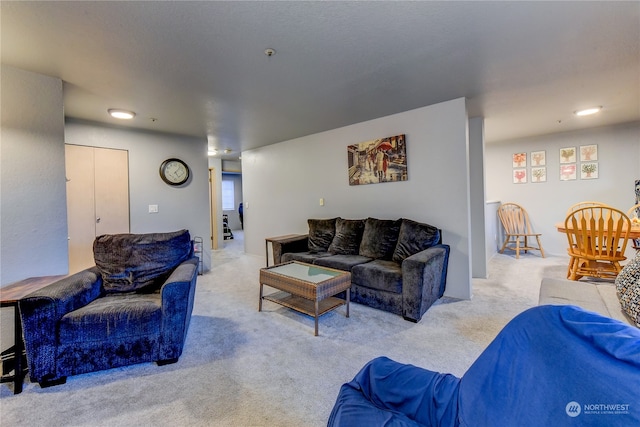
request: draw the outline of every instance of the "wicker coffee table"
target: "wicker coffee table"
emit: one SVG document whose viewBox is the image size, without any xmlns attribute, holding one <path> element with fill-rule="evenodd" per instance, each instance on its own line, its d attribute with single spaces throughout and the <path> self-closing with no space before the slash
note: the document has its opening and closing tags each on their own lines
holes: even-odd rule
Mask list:
<svg viewBox="0 0 640 427">
<path fill-rule="evenodd" d="M 260 269 L 260 287 L 259 310 L 261 312 L 263 300 L 271 301 L 305 314 L 315 318 L 315 336 L 318 336 L 318 317 L 323 314 L 342 305 L 346 305 L 346 317 L 349 317 L 349 309 L 351 276 L 349 272 L 294 261 Z M 263 294 L 264 284 L 280 291 L 267 295 Z M 346 299 L 338 299 L 335 295 L 346 290 Z"/>
</svg>

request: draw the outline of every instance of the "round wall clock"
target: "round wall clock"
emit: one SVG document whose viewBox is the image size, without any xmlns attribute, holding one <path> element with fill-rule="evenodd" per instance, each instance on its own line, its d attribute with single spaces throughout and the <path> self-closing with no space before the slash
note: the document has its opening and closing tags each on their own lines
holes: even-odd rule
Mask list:
<svg viewBox="0 0 640 427">
<path fill-rule="evenodd" d="M 164 182 L 170 185 L 175 186 L 182 185 L 188 180 L 190 173 L 188 165 L 182 160 L 175 158 L 171 158 L 164 161 L 161 165 L 159 171 L 161 177 Z"/>
</svg>

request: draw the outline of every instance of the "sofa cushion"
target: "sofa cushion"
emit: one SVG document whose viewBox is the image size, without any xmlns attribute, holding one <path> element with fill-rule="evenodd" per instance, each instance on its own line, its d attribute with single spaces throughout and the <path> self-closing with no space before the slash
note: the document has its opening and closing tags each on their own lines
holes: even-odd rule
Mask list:
<svg viewBox="0 0 640 427">
<path fill-rule="evenodd" d="M 100 271 L 103 281 L 103 287 L 106 293 L 129 292 L 140 290 L 144 288 L 153 288 L 160 285 L 178 265 L 193 256 L 193 251 L 189 233 L 186 229 L 174 232 L 164 233 L 103 235 L 96 238 L 93 247 L 96 265 Z"/>
<path fill-rule="evenodd" d="M 354 266 L 372 261 L 372 258 L 363 257 L 359 255 L 351 255 L 338 254 L 330 256 L 319 258 L 314 261 L 314 264 L 321 266 L 337 269 L 345 271 L 351 271 Z"/>
<path fill-rule="evenodd" d="M 398 240 L 392 259 L 397 262 L 401 262 L 406 258 L 414 254 L 424 250 L 439 243 L 440 241 L 440 233 L 439 229 L 433 226 L 406 219 L 402 219 Z"/>
<path fill-rule="evenodd" d="M 335 225 L 335 235 L 328 249 L 328 251 L 334 254 L 350 255 L 354 255 L 358 254 L 364 228 L 364 220 L 358 219 L 352 220 L 337 218 Z"/>
<path fill-rule="evenodd" d="M 308 245 L 309 252 L 323 252 L 327 251 L 335 235 L 335 228 L 336 218 L 330 219 L 308 219 L 309 232 Z"/>
<path fill-rule="evenodd" d="M 635 324 L 640 328 L 640 252 L 635 258 L 626 265 L 623 268 L 616 278 L 615 283 L 620 304 L 622 308 Z"/>
<path fill-rule="evenodd" d="M 313 264 L 315 260 L 319 258 L 331 256 L 332 254 L 328 252 L 312 252 L 306 251 L 308 252 L 300 252 L 286 253 L 282 255 L 281 260 L 282 263 L 292 261 L 298 261 L 306 263 Z"/>
<path fill-rule="evenodd" d="M 616 288 L 614 284 L 604 282 L 598 283 L 594 283 L 546 277 L 542 279 L 539 294 L 539 305 L 575 305 L 587 310 L 631 324 L 631 322 L 622 309 L 616 295 Z"/>
<path fill-rule="evenodd" d="M 352 270 L 352 283 L 363 287 L 396 293 L 402 293 L 402 270 L 400 265 L 393 261 L 387 260 L 374 260 L 367 263 L 354 266 Z"/>
<path fill-rule="evenodd" d="M 161 297 L 159 293 L 150 294 L 114 294 L 99 298 L 79 309 L 71 312 L 63 316 L 60 322 L 59 331 L 61 342 L 68 342 L 99 341 L 106 342 L 127 337 L 156 335 L 160 337 L 161 320 L 162 316 Z"/>
<path fill-rule="evenodd" d="M 359 254 L 363 256 L 378 259 L 391 260 L 398 241 L 399 232 L 400 230 L 401 220 L 382 220 L 374 218 L 367 218 L 365 224 L 362 238 L 359 249 Z"/>
</svg>

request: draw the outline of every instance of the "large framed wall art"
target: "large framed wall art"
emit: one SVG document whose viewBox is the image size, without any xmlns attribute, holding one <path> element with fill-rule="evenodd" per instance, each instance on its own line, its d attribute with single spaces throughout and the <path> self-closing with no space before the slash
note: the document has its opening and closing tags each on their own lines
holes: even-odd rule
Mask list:
<svg viewBox="0 0 640 427">
<path fill-rule="evenodd" d="M 406 144 L 405 134 L 367 141 L 347 146 L 349 185 L 358 185 L 388 182 L 406 181 L 408 178 L 407 167 Z"/>
</svg>

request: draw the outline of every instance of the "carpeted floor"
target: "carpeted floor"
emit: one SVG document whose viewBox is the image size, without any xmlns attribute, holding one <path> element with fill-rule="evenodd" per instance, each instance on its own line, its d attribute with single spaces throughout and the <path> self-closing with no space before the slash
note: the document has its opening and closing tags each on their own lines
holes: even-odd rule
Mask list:
<svg viewBox="0 0 640 427">
<path fill-rule="evenodd" d="M 474 298 L 468 301 L 442 299 L 433 305 L 418 324 L 410 323 L 397 316 L 356 304 L 351 304 L 351 318 L 344 318 L 344 307 L 321 317 L 318 337 L 313 336 L 313 319 L 269 302 L 258 312 L 258 271 L 264 264 L 263 257 L 244 255 L 242 249 L 242 231 L 234 232 L 235 240 L 224 242 L 225 250 L 214 251 L 212 271 L 198 278 L 195 306 L 184 352 L 178 363 L 161 367 L 151 364 L 143 364 L 72 377 L 63 385 L 45 389 L 26 381 L 23 393 L 13 396 L 11 384 L 2 384 L 0 388 L 0 426 L 325 426 L 340 385 L 350 380 L 366 361 L 383 354 L 395 360 L 461 376 L 504 325 L 519 312 L 537 304 L 540 279 L 544 276 L 565 277 L 568 258 L 560 257 L 541 258 L 536 254 L 523 255 L 519 260 L 507 255 L 496 255 L 490 262 L 488 279 L 474 279 Z"/>
</svg>

